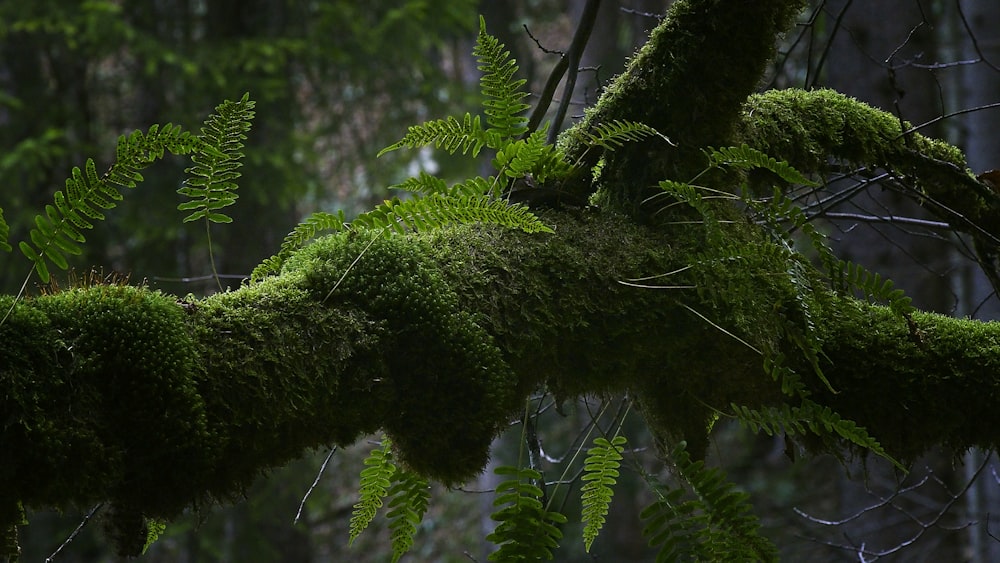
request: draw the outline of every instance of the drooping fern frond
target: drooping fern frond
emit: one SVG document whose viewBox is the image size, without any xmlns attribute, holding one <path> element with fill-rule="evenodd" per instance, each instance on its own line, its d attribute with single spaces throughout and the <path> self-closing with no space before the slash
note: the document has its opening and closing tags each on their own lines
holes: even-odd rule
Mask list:
<svg viewBox="0 0 1000 563">
<path fill-rule="evenodd" d="M 390 498 L 387 516 L 390 522 L 389 527 L 391 531 L 391 543 L 393 551 L 392 563 L 397 563 L 401 557 L 411 549 L 413 544 L 413 538 L 428 506 L 430 497 L 430 490 L 427 480 L 412 472 L 398 468 L 392 477 L 392 486 L 387 493 Z"/>
<path fill-rule="evenodd" d="M 651 546 L 660 548 L 656 561 L 774 561 L 777 557 L 777 550 L 771 542 L 759 534 L 759 521 L 752 513 L 747 494 L 737 490 L 719 468 L 706 468 L 702 461 L 692 462 L 684 447 L 686 443 L 682 442 L 671 451 L 669 457 L 675 466 L 677 478 L 688 487 L 694 498 L 685 499 L 685 490 L 680 488 L 669 489 L 658 483 L 659 499 L 641 512 L 640 517 L 646 521 L 642 536 L 647 537 Z"/>
<path fill-rule="evenodd" d="M 361 473 L 359 495 L 359 501 L 354 505 L 349 526 L 349 546 L 367 528 L 381 507 L 391 485 L 391 480 L 396 468 L 392 458 L 391 443 L 389 437 L 383 437 L 381 445 L 373 449 L 364 461 L 365 468 Z"/>
<path fill-rule="evenodd" d="M 489 556 L 489 561 L 528 561 L 549 560 L 553 559 L 552 550 L 556 548 L 563 534 L 557 526 L 567 521 L 565 516 L 557 512 L 547 511 L 542 504 L 542 490 L 532 483 L 541 479 L 541 474 L 534 469 L 500 466 L 495 469 L 495 474 L 510 477 L 498 485 L 493 505 L 500 509 L 491 514 L 491 518 L 499 523 L 497 528 L 485 538 L 500 548 Z"/>
<path fill-rule="evenodd" d="M 375 229 L 383 229 L 401 234 L 411 230 L 419 231 L 433 229 L 452 224 L 485 223 L 520 229 L 528 233 L 553 231 L 527 208 L 521 205 L 512 205 L 502 200 L 493 199 L 487 195 L 450 195 L 435 193 L 430 196 L 402 201 L 397 198 L 383 202 L 374 209 L 359 216 L 352 222 L 350 226 L 362 226 Z"/>
<path fill-rule="evenodd" d="M 300 248 L 308 241 L 314 238 L 319 234 L 327 231 L 335 233 L 343 230 L 346 225 L 345 213 L 341 210 L 336 213 L 320 212 L 313 213 L 301 222 L 285 237 L 277 254 L 265 260 L 254 269 L 251 276 L 251 281 L 257 281 L 269 275 L 277 274 L 285 260 L 296 250 Z"/>
<path fill-rule="evenodd" d="M 480 28 L 473 54 L 477 57 L 478 69 L 483 73 L 480 80 L 481 90 L 485 98 L 483 104 L 489 130 L 503 138 L 510 139 L 523 135 L 527 130 L 528 117 L 522 115 L 530 106 L 522 101 L 529 94 L 521 88 L 526 84 L 526 79 L 513 79 L 519 67 L 499 39 L 487 33 L 485 19 L 480 15 Z"/>
<path fill-rule="evenodd" d="M 864 427 L 859 426 L 853 421 L 845 419 L 828 407 L 804 398 L 799 406 L 791 406 L 787 404 L 758 410 L 734 404 L 730 405 L 740 424 L 754 432 L 762 431 L 769 435 L 774 435 L 782 432 L 790 436 L 802 435 L 808 433 L 823 438 L 839 438 L 888 460 L 901 470 L 906 471 L 905 467 L 886 452 L 877 439 L 870 435 Z"/>
<path fill-rule="evenodd" d="M 613 495 L 612 487 L 616 485 L 625 444 L 628 440 L 619 434 L 610 441 L 603 437 L 595 438 L 593 447 L 588 450 L 584 463 L 584 472 L 582 479 L 585 483 L 582 488 L 582 521 L 584 525 L 583 536 L 585 551 L 589 553 L 590 548 L 603 526 Z"/>
<path fill-rule="evenodd" d="M 178 210 L 192 212 L 182 220 L 188 222 L 203 219 L 217 223 L 228 223 L 233 219 L 219 210 L 236 203 L 238 186 L 235 181 L 242 175 L 238 170 L 242 165 L 244 142 L 254 116 L 255 102 L 250 100 L 248 92 L 237 102 L 226 100 L 215 109 L 217 113 L 212 115 L 204 122 L 199 140 L 216 149 L 215 153 L 196 154 L 191 158 L 195 165 L 185 170 L 190 175 L 178 193 L 192 199 L 178 205 Z"/>
<path fill-rule="evenodd" d="M 756 149 L 745 144 L 738 147 L 711 148 L 706 152 L 711 166 L 717 167 L 722 166 L 728 166 L 742 170 L 763 169 L 770 171 L 786 182 L 807 186 L 814 186 L 819 185 L 807 178 L 785 161 L 779 161 Z"/>
<path fill-rule="evenodd" d="M 86 241 L 82 230 L 94 228 L 94 221 L 104 220 L 103 212 L 114 208 L 123 197 L 118 188 L 134 188 L 143 178 L 140 171 L 162 157 L 166 151 L 176 155 L 192 153 L 217 155 L 218 151 L 177 126 L 167 124 L 161 127 L 153 124 L 146 133 L 137 130 L 129 135 L 119 136 L 115 161 L 103 176 L 98 176 L 94 159 L 87 159 L 83 169 L 74 166 L 63 191 L 54 193 L 54 205 L 46 205 L 45 213 L 35 216 L 35 227 L 29 232 L 31 243 L 21 241 L 19 247 L 24 255 L 33 262 L 35 270 L 43 283 L 48 283 L 50 276 L 47 261 L 62 269 L 68 269 L 67 255 L 81 254 L 81 244 Z"/>
</svg>

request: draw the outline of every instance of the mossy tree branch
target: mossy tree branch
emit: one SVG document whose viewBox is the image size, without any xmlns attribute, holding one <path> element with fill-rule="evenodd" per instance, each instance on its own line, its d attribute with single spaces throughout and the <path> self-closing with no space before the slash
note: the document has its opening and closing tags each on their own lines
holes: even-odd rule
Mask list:
<svg viewBox="0 0 1000 563">
<path fill-rule="evenodd" d="M 816 108 L 789 107 L 795 97 L 773 98 L 773 131 L 757 112 L 740 114 L 772 50 L 774 36 L 789 26 L 802 1 L 680 0 L 617 84 L 564 143 L 571 156 L 583 157 L 577 133 L 613 119 L 641 121 L 671 137 L 681 148 L 639 143 L 608 158 L 600 178 L 606 209 L 544 216 L 556 234 L 527 234 L 472 224 L 386 238 L 360 229 L 320 240 L 291 257 L 280 274 L 239 290 L 199 300 L 182 300 L 140 288 L 104 284 L 20 301 L 0 330 L 0 451 L 11 452 L 0 465 L 0 529 L 10 529 L 21 507 L 88 505 L 109 499 L 127 530 L 144 517 L 171 518 L 189 504 L 237 495 L 260 473 L 321 446 L 349 443 L 381 427 L 390 434 L 403 464 L 449 484 L 476 474 L 486 463 L 490 441 L 520 408 L 524 395 L 543 383 L 563 397 L 627 391 L 635 392 L 654 431 L 703 445 L 713 408 L 770 406 L 788 400 L 764 372 L 759 349 L 797 357 L 785 329 L 804 300 L 822 348 L 823 370 L 836 395 L 817 376 L 805 381 L 812 395 L 869 429 L 891 454 L 907 460 L 934 445 L 997 447 L 1000 325 L 915 313 L 910 320 L 828 290 L 817 272 L 803 296 L 804 278 L 789 279 L 789 256 L 724 200 L 710 203 L 722 220 L 714 237 L 706 237 L 704 225 L 642 226 L 632 216 L 646 187 L 665 177 L 684 181 L 703 167 L 701 148 L 747 140 L 800 167 L 857 147 L 855 141 L 817 140 L 814 152 L 796 153 L 804 145 L 791 136 L 803 116 L 831 119 Z M 935 179 L 939 163 L 965 170 L 959 155 L 936 144 L 895 146 L 886 135 L 876 134 L 856 158 L 875 166 L 894 166 Z M 974 217 L 983 194 L 934 180 L 927 185 L 956 188 L 939 196 Z M 667 289 L 644 289 L 619 282 L 679 270 Z M 579 178 L 570 189 L 589 194 L 590 183 Z M 753 98 L 750 105 L 762 111 L 769 98 Z M 0 297 L 0 311 L 9 308 L 14 297 Z"/>
</svg>

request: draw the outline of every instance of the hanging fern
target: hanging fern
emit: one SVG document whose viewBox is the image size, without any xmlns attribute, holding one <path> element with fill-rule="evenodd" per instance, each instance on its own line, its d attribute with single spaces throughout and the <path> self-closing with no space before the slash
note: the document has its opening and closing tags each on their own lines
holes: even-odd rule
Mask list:
<svg viewBox="0 0 1000 563">
<path fill-rule="evenodd" d="M 470 113 L 466 113 L 461 121 L 451 116 L 443 119 L 433 120 L 420 125 L 410 126 L 406 135 L 399 141 L 381 150 L 377 156 L 402 148 L 417 148 L 433 144 L 435 148 L 446 150 L 450 155 L 460 150 L 464 156 L 471 151 L 471 156 L 476 157 L 485 145 L 494 148 L 501 144 L 499 136 L 494 132 L 489 133 L 482 128 L 480 116 L 473 117 Z"/>
<path fill-rule="evenodd" d="M 582 488 L 582 520 L 584 524 L 583 535 L 585 550 L 589 553 L 591 545 L 598 535 L 605 522 L 613 495 L 612 487 L 617 483 L 622 452 L 627 441 L 624 436 L 619 435 L 612 438 L 610 442 L 604 437 L 595 438 L 593 447 L 588 450 L 584 463 L 584 474 L 581 479 L 585 482 Z"/>
<path fill-rule="evenodd" d="M 730 405 L 740 424 L 754 432 L 762 431 L 769 435 L 784 433 L 790 436 L 802 435 L 809 433 L 822 438 L 835 436 L 884 458 L 905 472 L 905 467 L 889 455 L 877 440 L 868 433 L 866 429 L 849 420 L 844 419 L 830 408 L 804 398 L 800 406 L 783 405 L 758 410 L 734 404 Z"/>
<path fill-rule="evenodd" d="M 566 517 L 560 513 L 547 511 L 541 502 L 542 490 L 532 483 L 541 479 L 541 474 L 533 469 L 502 466 L 494 470 L 495 474 L 510 477 L 498 485 L 493 505 L 500 509 L 491 514 L 491 518 L 499 523 L 497 528 L 485 538 L 500 547 L 489 556 L 489 560 L 504 562 L 549 560 L 553 559 L 552 550 L 558 547 L 558 541 L 563 536 L 557 525 L 566 523 Z"/>
<path fill-rule="evenodd" d="M 46 205 L 45 213 L 35 216 L 35 227 L 29 233 L 31 243 L 24 241 L 19 243 L 20 250 L 34 265 L 34 269 L 44 284 L 51 278 L 47 262 L 64 270 L 68 268 L 67 255 L 81 254 L 81 246 L 85 241 L 83 230 L 94 228 L 94 221 L 104 220 L 104 212 L 114 208 L 123 197 L 118 188 L 133 188 L 143 180 L 140 171 L 162 157 L 166 151 L 175 154 L 189 154 L 219 156 L 219 151 L 177 126 L 167 124 L 161 127 L 153 124 L 146 133 L 139 131 L 118 138 L 115 161 L 103 176 L 98 176 L 94 159 L 87 159 L 83 169 L 74 166 L 63 191 L 54 193 L 54 205 Z"/>
<path fill-rule="evenodd" d="M 387 493 L 390 498 L 387 516 L 390 522 L 391 540 L 393 551 L 392 563 L 396 563 L 400 558 L 412 548 L 414 536 L 428 506 L 430 497 L 430 492 L 427 480 L 412 472 L 397 468 L 392 477 L 392 486 Z"/>
<path fill-rule="evenodd" d="M 657 561 L 776 561 L 778 552 L 771 542 L 759 534 L 759 522 L 752 513 L 747 494 L 736 490 L 719 468 L 706 468 L 702 461 L 692 462 L 685 448 L 685 443 L 681 442 L 671 451 L 669 458 L 673 461 L 677 477 L 695 497 L 686 499 L 685 490 L 680 488 L 670 489 L 659 483 L 654 484 L 660 498 L 641 512 L 640 517 L 647 522 L 642 532 L 652 546 L 659 548 Z"/>
<path fill-rule="evenodd" d="M 637 142 L 652 136 L 657 136 L 671 144 L 673 144 L 669 139 L 654 128 L 644 124 L 627 120 L 612 120 L 611 122 L 599 124 L 586 134 L 588 144 L 592 146 L 599 146 L 608 151 L 612 151 L 623 146 L 625 142 Z"/>
<path fill-rule="evenodd" d="M 373 449 L 364 461 L 365 469 L 361 472 L 359 501 L 354 505 L 349 526 L 349 546 L 366 529 L 383 505 L 383 499 L 387 496 L 396 467 L 392 460 L 391 443 L 389 437 L 383 437 L 381 445 Z"/>
<path fill-rule="evenodd" d="M 234 182 L 242 175 L 237 171 L 242 165 L 244 141 L 254 115 L 255 102 L 249 99 L 249 93 L 245 93 L 239 102 L 226 101 L 216 107 L 217 113 L 210 116 L 204 123 L 199 139 L 206 144 L 216 148 L 218 152 L 210 154 L 195 154 L 192 159 L 195 165 L 185 170 L 190 175 L 178 193 L 192 199 L 177 206 L 179 210 L 192 212 L 183 219 L 185 223 L 201 219 L 217 223 L 229 223 L 233 219 L 220 210 L 233 204 L 239 196 L 235 193 L 239 186 Z"/>
<path fill-rule="evenodd" d="M 894 312 L 901 315 L 907 315 L 915 311 L 911 298 L 907 297 L 902 290 L 894 287 L 894 283 L 890 279 L 884 278 L 879 274 L 870 272 L 860 265 L 845 261 L 839 261 L 837 267 L 835 281 L 840 289 L 847 291 L 855 290 L 861 292 L 864 298 L 871 301 L 880 300 L 885 301 Z"/>
</svg>

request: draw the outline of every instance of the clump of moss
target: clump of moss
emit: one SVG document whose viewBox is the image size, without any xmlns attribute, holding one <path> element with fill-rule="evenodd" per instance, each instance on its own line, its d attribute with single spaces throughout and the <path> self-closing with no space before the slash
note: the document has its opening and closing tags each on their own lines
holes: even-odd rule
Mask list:
<svg viewBox="0 0 1000 563">
<path fill-rule="evenodd" d="M 169 516 L 179 513 L 189 500 L 177 492 L 187 490 L 191 474 L 198 475 L 215 462 L 203 406 L 196 384 L 198 360 L 191 340 L 182 323 L 181 310 L 173 299 L 141 288 L 113 285 L 102 285 L 60 292 L 21 302 L 0 330 L 5 340 L 5 353 L 17 356 L 1 360 L 3 387 L 11 391 L 3 401 L 3 411 L 12 423 L 4 426 L 3 444 L 14 449 L 4 466 L 2 483 L 17 490 L 27 506 L 85 504 L 108 499 L 143 508 L 151 514 Z M 9 344 L 19 340 L 23 347 Z"/>
</svg>

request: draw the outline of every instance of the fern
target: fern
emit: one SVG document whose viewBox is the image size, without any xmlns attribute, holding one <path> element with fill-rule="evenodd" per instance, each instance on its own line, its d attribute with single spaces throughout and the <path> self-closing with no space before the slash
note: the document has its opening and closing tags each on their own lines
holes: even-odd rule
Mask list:
<svg viewBox="0 0 1000 563">
<path fill-rule="evenodd" d="M 383 499 L 387 496 L 396 467 L 392 460 L 391 443 L 389 437 L 383 437 L 380 447 L 375 447 L 364 461 L 366 468 L 361 472 L 359 501 L 354 505 L 349 526 L 349 546 L 367 528 L 383 504 Z"/>
<path fill-rule="evenodd" d="M 906 471 L 904 466 L 888 454 L 877 440 L 868 433 L 866 429 L 849 420 L 843 418 L 831 409 L 808 399 L 803 399 L 800 406 L 791 406 L 787 404 L 758 410 L 734 404 L 730 405 L 740 424 L 754 432 L 762 431 L 769 435 L 774 435 L 782 432 L 790 436 L 803 435 L 809 433 L 822 438 L 837 437 L 882 457 L 894 464 L 899 469 Z"/>
<path fill-rule="evenodd" d="M 562 534 L 557 525 L 566 523 L 566 517 L 559 513 L 547 511 L 541 502 L 542 492 L 533 482 L 541 479 L 541 474 L 533 469 L 502 466 L 495 469 L 495 474 L 511 478 L 499 484 L 496 490 L 497 496 L 493 504 L 498 509 L 490 517 L 499 523 L 497 528 L 485 538 L 500 547 L 488 557 L 490 561 L 534 561 L 553 558 L 552 550 L 557 547 Z"/>
<path fill-rule="evenodd" d="M 870 272 L 860 265 L 845 261 L 839 261 L 837 267 L 835 281 L 841 290 L 859 290 L 865 298 L 871 301 L 880 300 L 887 302 L 889 307 L 898 314 L 907 315 L 915 311 L 911 298 L 907 297 L 902 290 L 894 287 L 894 283 L 890 279 L 884 278 L 879 274 Z"/>
<path fill-rule="evenodd" d="M 9 226 L 3 216 L 3 209 L 0 207 L 0 250 L 9 252 L 13 249 L 8 242 L 9 238 Z"/>
<path fill-rule="evenodd" d="M 235 191 L 239 188 L 235 181 L 242 175 L 237 171 L 242 165 L 244 141 L 254 115 L 255 102 L 249 99 L 249 93 L 245 93 L 238 103 L 227 100 L 215 108 L 217 113 L 210 116 L 205 122 L 199 139 L 206 144 L 216 148 L 219 152 L 210 154 L 195 154 L 192 159 L 195 165 L 185 170 L 190 176 L 178 193 L 193 199 L 177 206 L 179 211 L 193 211 L 183 219 L 185 223 L 201 219 L 217 223 L 229 223 L 233 219 L 219 210 L 234 204 L 238 197 Z"/>
<path fill-rule="evenodd" d="M 326 231 L 339 232 L 345 228 L 346 222 L 345 213 L 341 210 L 336 213 L 320 212 L 313 213 L 300 223 L 284 238 L 278 254 L 265 260 L 252 271 L 251 280 L 256 281 L 268 275 L 277 274 L 285 260 L 296 250 L 300 248 L 308 241 L 314 238 L 320 233 Z"/>
<path fill-rule="evenodd" d="M 45 213 L 35 216 L 35 227 L 29 233 L 31 243 L 24 241 L 19 243 L 20 250 L 34 265 L 34 269 L 44 284 L 51 278 L 47 262 L 64 270 L 68 268 L 67 255 L 78 255 L 85 240 L 83 230 L 94 228 L 94 221 L 104 220 L 104 212 L 114 208 L 123 197 L 118 188 L 133 188 L 143 181 L 140 171 L 164 156 L 165 151 L 175 154 L 218 155 L 218 150 L 175 125 L 167 124 L 161 127 L 153 124 L 146 133 L 139 131 L 118 138 L 115 161 L 103 176 L 98 176 L 94 159 L 87 159 L 83 169 L 74 166 L 63 191 L 54 193 L 54 205 L 46 205 Z"/>
<path fill-rule="evenodd" d="M 406 135 L 399 141 L 381 150 L 377 155 L 379 157 L 389 152 L 402 148 L 417 148 L 433 144 L 437 148 L 446 150 L 451 155 L 461 149 L 463 155 L 471 152 L 471 156 L 476 157 L 485 145 L 495 148 L 501 144 L 498 135 L 494 132 L 489 133 L 482 127 L 480 117 L 466 113 L 461 122 L 452 116 L 443 119 L 433 120 L 420 125 L 410 126 Z"/>
<path fill-rule="evenodd" d="M 582 479 L 585 483 L 582 488 L 582 520 L 584 524 L 583 535 L 585 550 L 589 553 L 591 545 L 598 535 L 605 522 L 613 494 L 612 488 L 617 482 L 622 452 L 627 441 L 624 436 L 618 435 L 609 442 L 606 438 L 600 437 L 595 438 L 593 447 L 588 450 L 584 463 L 584 474 Z"/>
<path fill-rule="evenodd" d="M 428 482 L 418 475 L 409 471 L 398 469 L 392 476 L 393 486 L 389 489 L 388 494 L 391 499 L 388 505 L 388 512 L 387 516 L 390 522 L 391 540 L 393 551 L 392 563 L 396 563 L 400 558 L 412 548 L 414 536 L 428 506 L 430 496 Z"/>
<path fill-rule="evenodd" d="M 745 144 L 738 147 L 728 147 L 717 149 L 709 149 L 707 153 L 711 167 L 728 166 L 742 170 L 763 169 L 770 171 L 786 182 L 808 186 L 817 186 L 818 184 L 808 179 L 786 162 L 777 160 L 756 149 Z"/>
<path fill-rule="evenodd" d="M 530 106 L 522 101 L 529 94 L 522 89 L 527 80 L 513 78 L 519 68 L 513 58 L 509 58 L 510 52 L 504 50 L 504 45 L 494 36 L 487 33 L 485 19 L 480 15 L 480 29 L 473 55 L 477 57 L 478 68 L 483 74 L 480 80 L 481 89 L 484 96 L 484 112 L 487 116 L 488 131 L 497 134 L 502 138 L 511 139 L 524 134 L 527 130 L 528 117 L 522 115 Z"/>
<path fill-rule="evenodd" d="M 652 136 L 657 136 L 669 142 L 671 141 L 652 127 L 641 123 L 627 120 L 614 120 L 609 123 L 600 124 L 591 131 L 586 133 L 588 143 L 592 146 L 599 146 L 608 151 L 612 151 L 623 146 L 625 142 L 636 142 Z"/>
<path fill-rule="evenodd" d="M 666 489 L 661 485 L 655 486 L 661 497 L 641 512 L 640 517 L 647 522 L 642 532 L 652 546 L 660 548 L 656 561 L 710 560 L 715 561 L 772 561 L 777 559 L 777 551 L 770 541 L 759 535 L 759 522 L 752 513 L 747 494 L 736 490 L 734 485 L 726 479 L 724 472 L 716 468 L 706 468 L 702 461 L 692 462 L 684 447 L 683 441 L 669 453 L 679 479 L 695 497 L 684 501 L 684 489 Z"/>
</svg>

